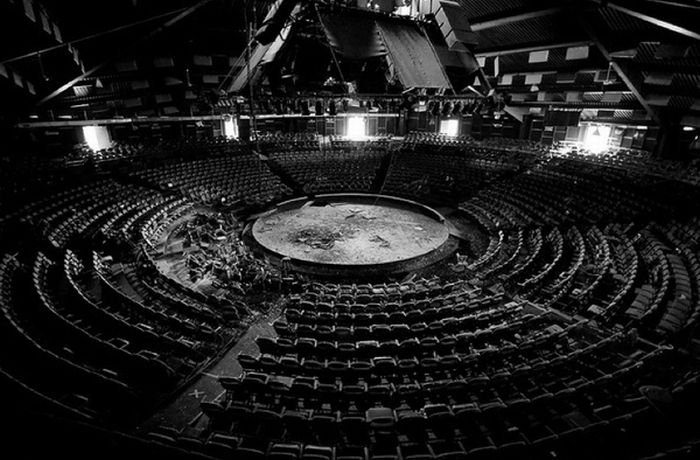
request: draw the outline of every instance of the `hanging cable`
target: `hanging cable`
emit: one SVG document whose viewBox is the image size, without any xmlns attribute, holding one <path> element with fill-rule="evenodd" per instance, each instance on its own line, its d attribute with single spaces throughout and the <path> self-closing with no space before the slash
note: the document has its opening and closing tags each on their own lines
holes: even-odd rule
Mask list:
<svg viewBox="0 0 700 460">
<path fill-rule="evenodd" d="M 255 140 L 256 148 L 259 153 L 259 142 L 257 134 L 257 126 L 255 110 L 254 89 L 254 85 L 252 79 L 252 73 L 251 64 L 252 54 L 251 45 L 254 34 L 254 22 L 256 19 L 256 12 L 257 14 L 255 0 L 252 0 L 252 18 L 249 18 L 247 12 L 247 8 L 244 9 L 244 16 L 248 29 L 248 43 L 246 52 L 247 54 L 247 76 L 249 91 L 250 121 L 251 134 L 255 134 Z"/>
</svg>

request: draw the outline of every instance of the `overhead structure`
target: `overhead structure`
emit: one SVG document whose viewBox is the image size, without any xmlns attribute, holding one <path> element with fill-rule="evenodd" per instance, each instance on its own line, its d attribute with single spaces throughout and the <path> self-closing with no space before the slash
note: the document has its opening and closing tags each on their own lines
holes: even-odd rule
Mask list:
<svg viewBox="0 0 700 460">
<path fill-rule="evenodd" d="M 625 64 L 620 63 L 614 59 L 604 43 L 600 39 L 596 33 L 590 25 L 584 21 L 580 22 L 582 28 L 593 42 L 599 51 L 608 62 L 610 66 L 622 80 L 637 100 L 642 106 L 649 116 L 651 118 L 659 124 L 660 120 L 657 113 L 647 101 L 641 91 L 639 84 L 641 76 L 637 75 L 633 75 Z"/>
<path fill-rule="evenodd" d="M 408 89 L 429 89 L 437 91 L 452 91 L 452 86 L 436 49 L 423 29 L 421 24 L 411 19 L 393 17 L 371 11 L 340 8 L 328 8 L 322 5 L 304 5 L 296 0 L 280 0 L 274 4 L 250 45 L 249 62 L 245 52 L 234 62 L 227 93 L 239 93 L 253 81 L 259 79 L 262 65 L 274 62 L 277 54 L 295 33 L 293 26 L 296 21 L 303 18 L 306 23 L 315 23 L 322 32 L 319 38 L 324 41 L 330 50 L 339 75 L 343 75 L 341 62 L 357 62 L 376 59 L 384 59 L 388 67 L 387 76 L 401 83 L 402 87 Z M 247 72 L 248 65 L 252 70 Z"/>
<path fill-rule="evenodd" d="M 700 3 L 689 0 L 392 0 L 367 2 L 282 0 L 186 1 L 180 10 L 146 1 L 127 6 L 117 2 L 34 0 L 27 2 L 10 2 L 0 23 L 7 30 L 24 19 L 27 24 L 25 47 L 18 47 L 0 63 L 0 85 L 7 106 L 26 104 L 17 122 L 152 117 L 200 116 L 239 110 L 251 87 L 256 94 L 270 94 L 274 97 L 346 94 L 354 90 L 371 94 L 398 94 L 412 88 L 430 93 L 509 94 L 508 111 L 543 116 L 550 108 L 583 110 L 582 119 L 599 118 L 638 125 L 659 124 L 666 119 L 684 126 L 700 126 L 700 95 L 696 90 L 700 74 Z M 44 4 L 50 22 L 27 18 L 25 3 Z M 257 9 L 245 22 L 240 8 L 244 3 Z M 95 18 L 89 24 L 78 19 L 86 8 Z M 249 23 L 254 31 L 252 37 L 245 33 Z M 295 109 L 275 107 L 275 113 Z"/>
<path fill-rule="evenodd" d="M 438 55 L 429 39 L 414 21 L 400 20 L 378 16 L 369 18 L 365 15 L 354 15 L 343 12 L 327 11 L 320 13 L 321 23 L 329 44 L 338 55 L 349 60 L 361 60 L 381 57 L 385 57 L 389 64 L 390 73 L 400 81 L 405 88 L 427 88 L 443 90 L 451 89 L 451 85 Z"/>
<path fill-rule="evenodd" d="M 443 0 L 432 3 L 432 12 L 449 49 L 453 51 L 468 52 L 478 43 L 478 36 L 473 30 L 467 18 L 464 13 L 464 9 L 457 2 L 449 0 Z"/>
<path fill-rule="evenodd" d="M 404 24 L 386 21 L 378 21 L 377 23 L 382 39 L 386 46 L 388 56 L 396 75 L 405 88 L 423 88 L 452 89 L 450 82 L 443 68 L 435 49 L 422 31 L 412 24 Z"/>
<path fill-rule="evenodd" d="M 230 75 L 231 82 L 228 88 L 228 93 L 237 93 L 243 90 L 248 84 L 250 80 L 255 80 L 258 76 L 261 69 L 261 65 L 274 61 L 275 57 L 285 44 L 291 31 L 293 23 L 300 10 L 300 5 L 293 5 L 292 11 L 283 25 L 274 36 L 270 37 L 268 34 L 272 33 L 273 23 L 268 23 L 268 33 L 263 35 L 265 43 L 260 42 L 258 36 L 250 42 L 250 53 L 245 52 L 237 59 L 232 67 L 232 71 Z"/>
<path fill-rule="evenodd" d="M 336 53 L 344 58 L 352 60 L 361 60 L 381 57 L 387 54 L 386 44 L 382 39 L 378 24 L 375 18 L 365 14 L 359 15 L 352 14 L 345 11 L 323 11 L 319 13 L 320 22 L 329 45 L 333 48 Z"/>
<path fill-rule="evenodd" d="M 265 18 L 255 34 L 256 41 L 263 45 L 267 45 L 273 42 L 280 34 L 283 28 L 285 28 L 289 21 L 288 20 L 293 14 L 294 9 L 299 6 L 299 0 L 276 0 L 270 7 L 268 12 Z"/>
<path fill-rule="evenodd" d="M 96 73 L 125 54 L 134 47 L 148 41 L 159 34 L 191 15 L 205 6 L 213 2 L 215 0 L 201 0 L 187 9 L 186 9 L 145 35 L 141 37 L 123 50 L 118 55 L 112 56 L 87 70 L 80 75 L 72 79 L 47 95 L 38 102 L 38 105 L 43 105 L 69 89 L 82 80 Z"/>
<path fill-rule="evenodd" d="M 678 2 L 667 2 L 662 6 L 658 1 L 632 0 L 614 0 L 612 1 L 594 0 L 602 6 L 616 10 L 631 16 L 639 20 L 647 22 L 653 25 L 695 40 L 700 40 L 700 26 L 697 21 L 697 17 L 685 14 L 700 11 L 700 4 L 686 4 Z M 667 17 L 660 12 L 660 8 L 666 8 L 666 13 L 673 12 L 674 8 L 678 10 L 680 14 L 672 17 Z"/>
</svg>

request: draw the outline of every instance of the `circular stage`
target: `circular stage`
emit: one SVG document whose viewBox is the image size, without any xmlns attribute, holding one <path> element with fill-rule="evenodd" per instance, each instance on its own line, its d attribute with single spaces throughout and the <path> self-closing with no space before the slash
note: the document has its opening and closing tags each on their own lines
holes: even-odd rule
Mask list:
<svg viewBox="0 0 700 460">
<path fill-rule="evenodd" d="M 253 237 L 263 248 L 281 258 L 288 258 L 298 266 L 325 266 L 339 270 L 376 268 L 394 272 L 403 266 L 415 270 L 417 260 L 437 251 L 445 245 L 450 236 L 445 220 L 437 211 L 416 202 L 397 198 L 375 195 L 353 194 L 318 195 L 312 200 L 306 198 L 288 201 L 280 204 L 274 209 L 257 218 L 252 228 Z M 433 257 L 426 259 L 426 265 L 435 261 Z M 414 262 L 410 264 L 401 264 L 410 261 Z"/>
</svg>

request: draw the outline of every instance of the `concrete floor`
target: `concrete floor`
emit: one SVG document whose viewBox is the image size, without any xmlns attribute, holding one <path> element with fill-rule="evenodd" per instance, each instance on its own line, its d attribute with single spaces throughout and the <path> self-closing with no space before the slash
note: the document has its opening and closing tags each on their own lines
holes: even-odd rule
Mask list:
<svg viewBox="0 0 700 460">
<path fill-rule="evenodd" d="M 142 430 L 148 432 L 160 426 L 172 427 L 185 432 L 195 432 L 206 426 L 200 408 L 200 401 L 205 400 L 215 400 L 224 393 L 224 389 L 219 385 L 218 380 L 219 376 L 237 376 L 242 373 L 242 369 L 236 358 L 242 351 L 254 355 L 260 353 L 254 340 L 261 336 L 276 337 L 277 335 L 272 326 L 273 322 L 281 316 L 281 308 L 277 307 L 254 319 L 248 329 L 228 352 L 212 367 L 200 373 L 199 377 L 174 400 L 170 402 L 142 425 Z"/>
<path fill-rule="evenodd" d="M 260 244 L 272 252 L 306 262 L 327 263 L 337 265 L 374 265 L 402 261 L 427 254 L 441 246 L 449 237 L 449 230 L 445 224 L 416 211 L 387 206 L 358 203 L 337 203 L 324 206 L 305 206 L 300 208 L 280 211 L 258 219 L 253 226 L 253 235 Z"/>
</svg>

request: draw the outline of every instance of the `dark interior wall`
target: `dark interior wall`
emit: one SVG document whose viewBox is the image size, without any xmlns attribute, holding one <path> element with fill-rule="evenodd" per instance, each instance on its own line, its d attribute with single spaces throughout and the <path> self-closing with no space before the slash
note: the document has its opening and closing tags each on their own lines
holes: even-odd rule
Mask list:
<svg viewBox="0 0 700 460">
<path fill-rule="evenodd" d="M 221 120 L 151 123 L 130 123 L 109 125 L 109 130 L 112 141 L 116 143 L 138 144 L 139 143 L 150 144 L 165 141 L 223 136 Z M 23 145 L 23 151 L 44 156 L 62 156 L 84 142 L 81 126 L 34 129 L 20 129 L 8 128 L 8 132 L 18 139 L 19 144 Z M 257 131 L 264 134 L 287 133 L 310 133 L 327 136 L 337 135 L 344 136 L 346 132 L 347 117 L 300 117 L 262 118 L 257 119 Z M 405 121 L 403 116 L 375 116 L 365 115 L 368 136 L 402 135 Z M 250 139 L 250 121 L 242 118 L 239 122 L 239 132 L 241 139 Z"/>
<path fill-rule="evenodd" d="M 294 117 L 257 119 L 257 131 L 264 134 L 285 133 L 309 133 L 327 136 L 344 136 L 346 132 L 347 117 L 338 117 L 327 116 L 323 117 Z M 404 122 L 404 117 L 400 115 L 395 117 L 364 115 L 357 116 L 367 116 L 367 136 L 402 135 L 402 126 Z M 250 129 L 248 120 L 241 120 L 239 127 L 242 139 L 249 138 Z"/>
<path fill-rule="evenodd" d="M 497 137 L 518 138 L 520 131 L 520 122 L 509 116 L 503 116 L 496 118 L 492 115 L 484 115 L 476 113 L 469 115 L 461 115 L 457 117 L 460 122 L 460 129 L 459 134 L 474 137 L 478 139 L 493 137 Z M 440 131 L 440 120 L 449 118 L 434 115 L 428 112 L 413 112 L 407 117 L 406 132 L 416 131 L 421 132 L 436 133 Z"/>
<path fill-rule="evenodd" d="M 499 137 L 518 138 L 521 129 L 520 123 L 511 117 L 503 116 L 497 119 L 492 115 L 483 115 L 479 114 L 444 117 L 427 112 L 401 112 L 397 114 L 384 114 L 380 116 L 372 114 L 356 114 L 367 118 L 367 136 L 401 136 L 412 131 L 432 133 L 440 133 L 440 121 L 449 118 L 459 120 L 459 135 L 468 135 L 476 138 Z M 130 144 L 141 143 L 149 144 L 164 141 L 197 138 L 217 137 L 223 134 L 221 129 L 222 123 L 219 119 L 185 122 L 165 121 L 161 123 L 135 123 L 115 124 L 108 127 L 113 142 Z M 287 116 L 283 117 L 260 117 L 256 119 L 257 132 L 264 134 L 287 133 L 310 133 L 326 136 L 345 136 L 347 131 L 347 117 L 343 116 Z M 61 156 L 84 142 L 81 127 L 68 127 L 36 129 L 13 129 L 13 133 L 27 149 L 33 153 L 50 156 Z M 242 139 L 250 139 L 250 121 L 242 118 L 239 122 L 239 134 Z"/>
<path fill-rule="evenodd" d="M 585 125 L 573 126 L 559 126 L 545 123 L 544 116 L 526 115 L 525 120 L 527 138 L 534 141 L 550 144 L 557 142 L 579 142 L 584 140 L 585 130 Z M 607 123 L 600 123 L 612 127 L 611 133 L 610 144 L 613 148 L 639 149 L 654 152 L 658 142 L 659 134 L 659 128 L 654 126 L 632 126 Z"/>
<path fill-rule="evenodd" d="M 80 128 L 72 127 L 59 127 L 61 128 L 39 129 L 35 129 L 29 130 L 10 128 L 11 135 L 13 144 L 12 149 L 8 154 L 17 156 L 22 155 L 34 155 L 48 157 L 60 156 L 64 154 L 82 141 L 82 134 Z"/>
<path fill-rule="evenodd" d="M 181 123 L 171 122 L 161 123 L 115 124 L 108 127 L 112 142 L 121 143 L 136 144 L 140 143 L 149 144 L 165 141 L 189 138 L 200 138 L 217 136 L 221 134 L 221 123 L 217 121 L 202 121 Z M 49 157 L 64 155 L 85 142 L 80 126 L 67 126 L 65 127 L 34 129 L 25 129 L 9 128 L 9 132 L 17 147 L 13 150 L 18 154 L 32 154 Z"/>
</svg>

